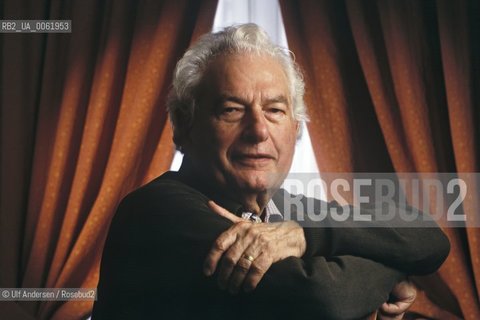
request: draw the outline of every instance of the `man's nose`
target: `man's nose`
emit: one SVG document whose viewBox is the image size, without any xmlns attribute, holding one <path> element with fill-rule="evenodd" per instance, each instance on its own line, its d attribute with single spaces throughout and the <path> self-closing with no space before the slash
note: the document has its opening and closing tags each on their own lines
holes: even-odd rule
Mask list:
<svg viewBox="0 0 480 320">
<path fill-rule="evenodd" d="M 268 139 L 269 134 L 267 121 L 264 114 L 263 110 L 252 110 L 245 119 L 246 123 L 244 129 L 243 138 L 252 143 L 257 143 L 262 142 Z"/>
</svg>

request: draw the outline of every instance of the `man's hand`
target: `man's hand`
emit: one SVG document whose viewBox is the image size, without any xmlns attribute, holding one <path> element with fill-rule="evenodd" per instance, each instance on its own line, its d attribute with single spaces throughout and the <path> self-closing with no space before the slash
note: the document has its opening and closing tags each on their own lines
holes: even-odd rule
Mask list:
<svg viewBox="0 0 480 320">
<path fill-rule="evenodd" d="M 379 320 L 398 320 L 403 319 L 404 314 L 413 303 L 416 297 L 416 291 L 415 287 L 411 282 L 407 281 L 402 281 L 395 286 L 391 293 L 391 299 L 383 304 L 379 310 L 377 318 Z"/>
<path fill-rule="evenodd" d="M 237 293 L 242 285 L 247 292 L 255 289 L 265 273 L 273 263 L 291 256 L 300 257 L 305 253 L 306 243 L 303 229 L 295 222 L 267 223 L 255 223 L 241 219 L 213 202 L 209 201 L 210 208 L 216 213 L 232 221 L 234 225 L 218 237 L 206 258 L 204 266 L 204 272 L 208 277 L 217 271 L 220 289 L 228 289 L 233 294 Z"/>
</svg>

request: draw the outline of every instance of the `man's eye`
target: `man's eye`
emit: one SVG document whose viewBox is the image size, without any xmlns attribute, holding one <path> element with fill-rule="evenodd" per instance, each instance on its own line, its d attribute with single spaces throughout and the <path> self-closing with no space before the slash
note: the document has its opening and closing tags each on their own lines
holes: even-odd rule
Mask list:
<svg viewBox="0 0 480 320">
<path fill-rule="evenodd" d="M 282 118 L 286 115 L 286 111 L 285 110 L 281 108 L 271 107 L 266 110 L 266 115 L 271 118 L 277 119 Z"/>
<path fill-rule="evenodd" d="M 230 107 L 225 107 L 224 109 L 223 107 L 222 113 L 226 114 L 230 114 L 241 111 L 238 109 L 240 108 Z"/>
<path fill-rule="evenodd" d="M 285 112 L 281 109 L 276 108 L 273 108 L 269 109 L 269 112 L 272 113 L 281 113 Z"/>
<path fill-rule="evenodd" d="M 220 118 L 221 118 L 227 121 L 236 121 L 242 118 L 244 110 L 240 107 L 236 107 L 227 106 L 223 107 L 222 107 L 219 113 Z"/>
</svg>

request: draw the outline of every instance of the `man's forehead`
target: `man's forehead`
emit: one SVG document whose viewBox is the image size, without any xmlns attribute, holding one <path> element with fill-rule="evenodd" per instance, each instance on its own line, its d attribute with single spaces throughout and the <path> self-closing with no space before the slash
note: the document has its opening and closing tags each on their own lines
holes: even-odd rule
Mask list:
<svg viewBox="0 0 480 320">
<path fill-rule="evenodd" d="M 206 71 L 202 85 L 205 90 L 216 96 L 216 99 L 229 100 L 254 95 L 261 96 L 262 100 L 270 100 L 273 102 L 288 102 L 290 94 L 288 79 L 283 66 L 274 58 L 269 56 L 253 54 L 231 54 L 218 57 L 210 63 L 209 67 Z"/>
<path fill-rule="evenodd" d="M 209 64 L 206 71 L 206 75 L 212 75 L 238 77 L 249 77 L 252 79 L 261 80 L 273 80 L 276 82 L 280 82 L 283 80 L 287 80 L 287 76 L 283 66 L 278 59 L 266 54 L 244 53 L 237 53 L 235 54 L 223 54 L 215 57 Z M 272 79 L 267 78 L 272 77 Z"/>
</svg>

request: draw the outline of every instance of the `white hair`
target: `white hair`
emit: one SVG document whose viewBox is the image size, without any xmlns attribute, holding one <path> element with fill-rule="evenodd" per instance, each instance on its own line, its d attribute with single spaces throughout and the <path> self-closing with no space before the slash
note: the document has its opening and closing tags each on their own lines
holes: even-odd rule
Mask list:
<svg viewBox="0 0 480 320">
<path fill-rule="evenodd" d="M 282 66 L 289 82 L 293 116 L 298 121 L 308 121 L 305 104 L 303 99 L 305 90 L 303 78 L 298 66 L 294 61 L 293 54 L 288 50 L 273 43 L 265 32 L 258 25 L 251 23 L 227 27 L 219 32 L 205 34 L 191 47 L 187 51 L 177 64 L 173 76 L 173 87 L 170 91 L 167 106 L 174 132 L 174 142 L 180 147 L 178 137 L 189 129 L 193 123 L 196 105 L 197 92 L 205 72 L 210 62 L 214 60 L 216 56 L 223 54 L 251 53 L 261 55 L 268 55 L 276 59 Z M 301 135 L 300 129 L 297 137 Z"/>
</svg>

